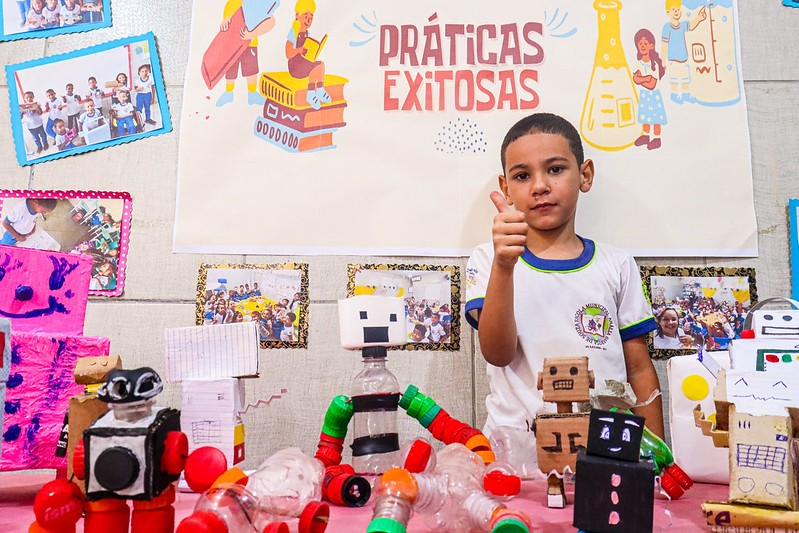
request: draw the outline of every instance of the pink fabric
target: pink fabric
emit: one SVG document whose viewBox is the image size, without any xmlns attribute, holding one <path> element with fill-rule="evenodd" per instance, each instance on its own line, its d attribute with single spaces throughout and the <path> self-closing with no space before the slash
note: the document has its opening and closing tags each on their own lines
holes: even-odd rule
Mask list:
<svg viewBox="0 0 799 533">
<path fill-rule="evenodd" d="M 728 490 L 727 485 L 696 484 L 682 499 L 668 503 L 664 497 L 656 497 L 654 531 L 659 531 L 671 522 L 673 526 L 668 530 L 679 533 L 708 530 L 700 505 L 705 500 L 726 501 Z M 32 502 L 37 490 L 46 482 L 52 479 L 53 475 L 31 474 L 14 474 L 0 477 L 0 530 L 4 533 L 25 532 L 33 519 Z M 524 511 L 533 519 L 534 531 L 547 533 L 568 532 L 572 533 L 576 530 L 572 525 L 573 506 L 569 505 L 564 509 L 547 509 L 545 501 L 546 483 L 537 481 L 524 482 L 521 495 L 507 504 L 511 508 Z M 355 509 L 332 506 L 327 533 L 364 533 L 372 516 L 372 507 L 368 503 L 366 507 Z M 178 493 L 176 504 L 176 524 L 190 514 L 197 498 L 194 494 Z M 408 528 L 409 533 L 428 533 L 428 529 L 424 527 L 423 517 L 415 516 L 411 521 Z M 567 485 L 567 495 L 573 497 L 573 485 Z M 665 508 L 672 514 L 671 520 L 664 512 Z"/>
</svg>

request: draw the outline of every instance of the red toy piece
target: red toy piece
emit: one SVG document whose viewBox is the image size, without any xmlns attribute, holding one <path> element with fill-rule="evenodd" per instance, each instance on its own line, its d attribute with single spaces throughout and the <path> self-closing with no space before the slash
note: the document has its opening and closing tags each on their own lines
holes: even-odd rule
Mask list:
<svg viewBox="0 0 799 533">
<path fill-rule="evenodd" d="M 34 511 L 36 518 L 31 530 L 35 531 L 74 532 L 76 523 L 83 513 L 83 494 L 78 485 L 65 479 L 57 479 L 45 484 L 36 495 L 34 502 Z"/>
</svg>

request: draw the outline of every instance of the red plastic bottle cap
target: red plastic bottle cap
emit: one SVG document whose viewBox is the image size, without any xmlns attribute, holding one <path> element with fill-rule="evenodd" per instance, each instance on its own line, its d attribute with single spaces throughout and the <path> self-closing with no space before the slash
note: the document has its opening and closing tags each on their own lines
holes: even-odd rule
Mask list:
<svg viewBox="0 0 799 533">
<path fill-rule="evenodd" d="M 262 533 L 290 533 L 290 530 L 288 526 L 285 522 L 274 522 L 276 523 L 271 523 L 267 525 L 264 529 Z"/>
<path fill-rule="evenodd" d="M 228 533 L 228 528 L 223 519 L 211 511 L 202 510 L 196 512 L 190 516 L 181 521 L 176 530 L 176 533 Z"/>
<path fill-rule="evenodd" d="M 342 457 L 340 452 L 332 448 L 325 446 L 320 446 L 317 450 L 315 454 L 315 458 L 322 462 L 325 467 L 334 466 L 340 464 Z"/>
<path fill-rule="evenodd" d="M 668 494 L 671 499 L 676 500 L 682 497 L 686 493 L 679 485 L 674 478 L 673 478 L 664 470 L 661 477 L 661 486 L 664 491 Z"/>
<path fill-rule="evenodd" d="M 299 533 L 322 533 L 326 530 L 328 523 L 330 514 L 328 505 L 322 502 L 310 502 L 303 510 L 299 519 Z"/>
<path fill-rule="evenodd" d="M 429 462 L 433 450 L 431 445 L 427 441 L 420 439 L 416 439 L 412 444 L 409 450 L 403 466 L 405 469 L 412 473 L 420 473 L 425 471 Z"/>
<path fill-rule="evenodd" d="M 213 447 L 207 446 L 196 449 L 189 457 L 186 461 L 185 468 L 185 477 L 188 484 L 192 491 L 199 493 L 204 492 L 213 485 L 217 478 L 227 470 L 227 459 L 222 451 Z"/>
<path fill-rule="evenodd" d="M 485 475 L 483 479 L 484 489 L 491 494 L 498 496 L 510 496 L 519 495 L 521 488 L 521 480 L 519 476 L 505 474 L 496 470 Z"/>
<path fill-rule="evenodd" d="M 743 330 L 741 333 L 741 338 L 744 339 L 753 339 L 755 338 L 755 334 L 754 330 Z"/>
<path fill-rule="evenodd" d="M 74 530 L 76 522 L 80 519 L 83 512 L 83 495 L 78 485 L 65 479 L 56 479 L 45 484 L 37 493 L 33 504 L 36 520 L 43 528 L 56 531 L 67 530 Z"/>
<path fill-rule="evenodd" d="M 693 486 L 693 481 L 689 475 L 675 463 L 665 469 L 665 473 L 672 477 L 683 489 L 687 491 L 689 489 Z"/>
</svg>

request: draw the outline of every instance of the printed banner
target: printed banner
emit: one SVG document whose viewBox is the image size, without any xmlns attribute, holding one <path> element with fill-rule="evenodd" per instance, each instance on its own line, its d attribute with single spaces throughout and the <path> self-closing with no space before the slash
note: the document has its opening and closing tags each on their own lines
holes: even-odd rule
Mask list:
<svg viewBox="0 0 799 533">
<path fill-rule="evenodd" d="M 303 254 L 468 255 L 475 244 L 489 240 L 494 207 L 487 195 L 497 186 L 502 138 L 513 123 L 533 112 L 554 112 L 575 124 L 598 172 L 592 190 L 579 201 L 577 232 L 645 256 L 757 256 L 747 115 L 740 61 L 736 0 L 510 1 L 488 4 L 477 0 L 400 2 L 301 0 L 211 0 L 194 3 L 191 49 L 184 94 L 174 247 L 177 252 Z M 225 223 L 208 223 L 212 208 L 236 211 Z"/>
</svg>

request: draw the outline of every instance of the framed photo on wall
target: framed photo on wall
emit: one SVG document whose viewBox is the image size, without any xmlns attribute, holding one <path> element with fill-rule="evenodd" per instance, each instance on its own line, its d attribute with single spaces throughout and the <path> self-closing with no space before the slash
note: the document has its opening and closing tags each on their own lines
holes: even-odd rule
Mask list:
<svg viewBox="0 0 799 533">
<path fill-rule="evenodd" d="M 653 266 L 640 268 L 644 286 L 650 297 L 653 314 L 659 326 L 648 338 L 648 344 L 653 357 L 662 358 L 700 351 L 716 351 L 728 349 L 730 341 L 740 337 L 746 316 L 752 306 L 757 300 L 755 270 L 751 268 L 735 268 L 713 267 L 702 268 Z"/>
<path fill-rule="evenodd" d="M 308 265 L 304 263 L 285 263 L 280 264 L 201 264 L 199 271 L 197 290 L 196 324 L 209 326 L 245 322 L 256 322 L 261 348 L 307 348 L 309 299 L 308 290 Z"/>
<path fill-rule="evenodd" d="M 154 34 L 146 34 L 117 40 L 67 53 L 6 66 L 11 111 L 10 118 L 17 160 L 23 166 L 113 146 L 169 132 L 172 128 Z"/>
<path fill-rule="evenodd" d="M 89 294 L 103 296 L 121 296 L 124 290 L 126 266 L 130 235 L 132 203 L 130 194 L 126 192 L 42 190 L 0 190 L 0 218 L 3 227 L 0 231 L 0 245 L 83 254 L 92 258 L 92 268 Z"/>
<path fill-rule="evenodd" d="M 408 343 L 401 348 L 407 350 L 441 350 L 456 351 L 460 349 L 460 267 L 453 265 L 383 264 L 349 264 L 348 269 L 348 279 L 347 292 L 349 297 L 363 295 L 402 297 L 405 302 L 405 315 Z"/>
</svg>

